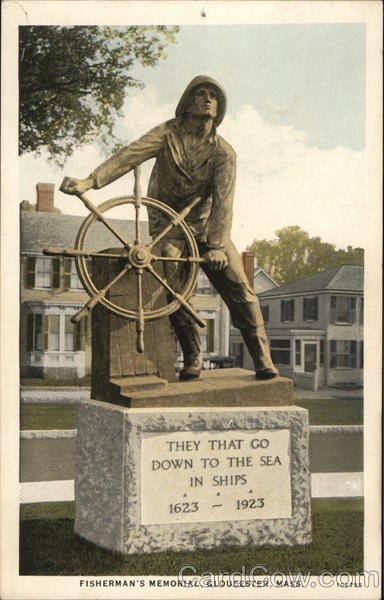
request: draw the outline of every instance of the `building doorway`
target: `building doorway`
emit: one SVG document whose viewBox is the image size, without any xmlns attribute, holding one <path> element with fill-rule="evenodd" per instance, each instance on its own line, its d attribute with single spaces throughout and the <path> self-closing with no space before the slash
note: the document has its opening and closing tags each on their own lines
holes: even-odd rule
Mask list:
<svg viewBox="0 0 384 600">
<path fill-rule="evenodd" d="M 314 372 L 317 367 L 317 343 L 304 343 L 304 372 Z"/>
</svg>

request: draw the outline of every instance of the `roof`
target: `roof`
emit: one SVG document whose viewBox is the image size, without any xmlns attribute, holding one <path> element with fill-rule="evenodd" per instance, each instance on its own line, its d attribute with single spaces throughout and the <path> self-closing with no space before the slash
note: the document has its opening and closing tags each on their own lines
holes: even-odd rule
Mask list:
<svg viewBox="0 0 384 600">
<path fill-rule="evenodd" d="M 50 246 L 69 248 L 74 247 L 77 232 L 86 217 L 56 213 L 44 212 L 33 212 L 21 211 L 21 252 L 42 252 L 43 248 Z M 99 251 L 107 248 L 118 247 L 122 244 L 101 222 L 94 222 L 90 228 L 87 234 L 84 246 L 87 250 Z M 135 237 L 134 221 L 130 220 L 116 219 L 107 219 L 125 238 L 132 242 Z M 142 240 L 149 242 L 148 224 L 144 221 L 141 225 Z"/>
<path fill-rule="evenodd" d="M 340 265 L 342 266 L 332 267 L 313 276 L 272 289 L 259 294 L 259 298 L 291 294 L 325 291 L 359 291 L 363 292 L 364 282 L 364 267 L 352 265 Z"/>
</svg>

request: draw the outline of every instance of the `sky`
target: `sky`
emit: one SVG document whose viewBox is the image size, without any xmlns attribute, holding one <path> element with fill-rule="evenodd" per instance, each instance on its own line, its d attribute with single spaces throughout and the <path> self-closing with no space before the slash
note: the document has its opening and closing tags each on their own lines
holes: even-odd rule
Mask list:
<svg viewBox="0 0 384 600">
<path fill-rule="evenodd" d="M 128 143 L 158 124 L 172 117 L 179 98 L 189 81 L 198 74 L 208 74 L 218 80 L 228 93 L 227 115 L 217 131 L 235 148 L 238 162 L 232 237 L 239 250 L 243 250 L 255 239 L 273 239 L 276 230 L 288 225 L 298 225 L 306 231 L 340 247 L 349 245 L 364 247 L 364 239 L 370 216 L 366 191 L 365 110 L 365 25 L 357 23 L 344 24 L 290 25 L 224 25 L 182 26 L 174 44 L 166 48 L 167 58 L 152 69 L 138 67 L 131 73 L 145 84 L 144 90 L 130 89 L 123 107 L 123 116 L 116 124 L 117 135 Z M 106 158 L 95 143 L 75 152 L 61 171 L 49 163 L 46 156 L 26 155 L 20 158 L 20 200 L 35 201 L 36 182 L 56 183 L 55 203 L 64 213 L 88 214 L 79 200 L 57 191 L 64 175 L 84 177 Z M 129 174 L 106 188 L 88 193 L 95 204 L 115 196 L 132 193 L 133 177 Z M 152 165 L 151 161 L 143 170 L 143 189 Z"/>
</svg>

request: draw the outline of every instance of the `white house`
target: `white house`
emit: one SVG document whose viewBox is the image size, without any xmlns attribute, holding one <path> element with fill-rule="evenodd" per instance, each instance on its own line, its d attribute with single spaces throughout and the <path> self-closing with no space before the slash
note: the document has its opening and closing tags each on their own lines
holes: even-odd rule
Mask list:
<svg viewBox="0 0 384 600">
<path fill-rule="evenodd" d="M 331 268 L 305 279 L 262 292 L 259 297 L 271 350 L 272 357 L 281 374 L 292 378 L 301 387 L 316 389 L 320 386 L 347 385 L 361 386 L 363 382 L 363 370 L 364 268 L 359 266 L 344 265 Z"/>
</svg>

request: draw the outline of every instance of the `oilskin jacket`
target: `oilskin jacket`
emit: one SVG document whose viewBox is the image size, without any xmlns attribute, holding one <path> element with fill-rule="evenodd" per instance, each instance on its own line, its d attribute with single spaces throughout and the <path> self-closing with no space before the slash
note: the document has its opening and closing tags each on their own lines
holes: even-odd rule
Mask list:
<svg viewBox="0 0 384 600">
<path fill-rule="evenodd" d="M 232 211 L 236 172 L 236 154 L 230 145 L 214 131 L 203 148 L 194 154 L 187 155 L 184 148 L 181 118 L 175 118 L 156 127 L 129 145 L 120 149 L 91 173 L 94 180 L 94 188 L 98 189 L 114 181 L 148 159 L 157 158 L 150 179 L 148 190 L 148 196 L 163 202 L 179 212 L 195 197 L 201 197 L 201 202 L 189 213 L 186 220 L 196 238 L 207 245 L 209 249 L 225 250 L 229 243 L 232 220 Z M 149 212 L 150 235 L 157 235 L 169 220 L 158 211 Z"/>
</svg>

